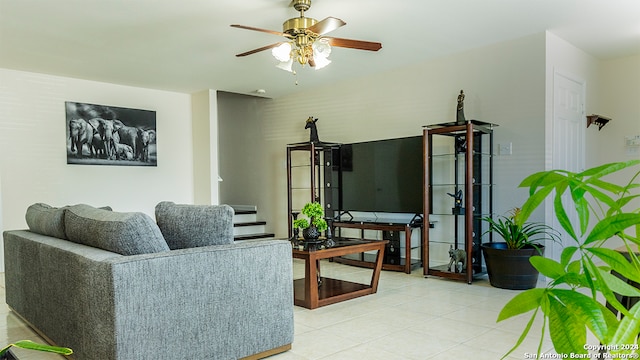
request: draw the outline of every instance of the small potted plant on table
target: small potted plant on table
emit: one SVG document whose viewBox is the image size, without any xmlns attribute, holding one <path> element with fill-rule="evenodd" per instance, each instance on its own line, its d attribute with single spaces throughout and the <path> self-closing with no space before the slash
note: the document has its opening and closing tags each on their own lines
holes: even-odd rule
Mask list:
<svg viewBox="0 0 640 360">
<path fill-rule="evenodd" d="M 547 239 L 556 240 L 558 236 L 557 232 L 547 225 L 542 223 L 526 222 L 522 221 L 520 208 L 514 208 L 508 216 L 501 216 L 496 219 L 489 217 L 482 218 L 490 224 L 488 232 L 496 233 L 502 237 L 505 242 L 493 242 L 481 244 L 490 282 L 495 287 L 517 290 L 522 290 L 536 287 L 539 271 L 531 265 L 529 259 L 535 255 L 543 256 L 545 247 L 541 242 Z"/>
<path fill-rule="evenodd" d="M 302 229 L 302 235 L 306 244 L 313 246 L 319 244 L 321 240 L 319 240 L 321 232 L 326 230 L 328 226 L 326 221 L 324 218 L 324 213 L 322 205 L 317 202 L 312 202 L 305 204 L 301 211 L 302 214 L 308 217 L 308 219 L 302 218 L 294 220 L 293 227 L 297 229 Z"/>
</svg>

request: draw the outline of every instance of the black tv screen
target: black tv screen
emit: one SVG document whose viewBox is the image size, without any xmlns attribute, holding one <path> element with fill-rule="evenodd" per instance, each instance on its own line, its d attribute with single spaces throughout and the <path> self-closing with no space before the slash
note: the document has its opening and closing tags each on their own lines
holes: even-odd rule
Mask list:
<svg viewBox="0 0 640 360">
<path fill-rule="evenodd" d="M 344 144 L 341 148 L 342 188 L 342 210 L 347 211 L 405 213 L 422 214 L 423 210 L 422 196 L 423 156 L 422 136 L 410 137 L 349 144 Z"/>
</svg>

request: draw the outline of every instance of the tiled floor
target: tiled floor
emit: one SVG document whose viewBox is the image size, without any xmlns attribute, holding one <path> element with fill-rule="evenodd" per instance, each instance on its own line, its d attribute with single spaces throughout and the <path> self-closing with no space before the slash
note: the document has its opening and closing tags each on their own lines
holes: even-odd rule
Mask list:
<svg viewBox="0 0 640 360">
<path fill-rule="evenodd" d="M 461 282 L 432 277 L 424 278 L 420 267 L 409 274 L 387 271 L 382 271 L 377 294 L 371 295 L 311 310 L 295 306 L 295 339 L 291 351 L 272 357 L 277 360 L 296 359 L 455 359 L 494 360 L 499 359 L 516 343 L 530 316 L 495 323 L 501 307 L 520 292 L 491 287 L 486 279 L 480 279 L 471 285 Z M 367 283 L 372 270 L 323 261 L 321 267 L 323 276 Z M 529 337 L 508 359 L 525 359 L 525 353 L 535 353 L 540 339 Z M 294 259 L 294 278 L 304 278 L 304 261 Z M 551 343 L 547 338 L 543 344 L 543 352 L 553 351 Z M 539 331 L 532 329 L 532 333 L 538 335 Z"/>
<path fill-rule="evenodd" d="M 321 359 L 325 360 L 346 359 L 456 359 L 493 360 L 500 359 L 516 342 L 529 317 L 522 317 L 499 323 L 495 322 L 499 311 L 505 303 L 519 292 L 492 288 L 486 279 L 477 281 L 472 284 L 435 278 L 423 278 L 421 267 L 410 274 L 387 271 L 382 272 L 377 294 L 367 296 L 312 310 L 295 306 L 295 338 L 291 351 L 270 358 L 276 360 L 299 359 Z M 0 340 L 2 344 L 23 339 L 43 341 L 12 313 L 5 304 L 0 309 Z M 367 283 L 372 270 L 323 261 L 321 266 L 323 276 L 339 278 Z M 507 359 L 525 359 L 525 353 L 535 353 L 539 338 L 530 337 Z M 16 349 L 21 359 L 63 359 L 60 356 Z M 303 278 L 304 263 L 300 260 L 294 260 L 294 278 Z M 543 345 L 543 352 L 552 351 L 552 346 L 548 338 Z M 0 276 L 1 295 L 4 299 L 4 277 Z M 532 328 L 532 334 L 539 334 L 538 330 Z M 534 328 L 540 329 L 540 321 Z"/>
</svg>

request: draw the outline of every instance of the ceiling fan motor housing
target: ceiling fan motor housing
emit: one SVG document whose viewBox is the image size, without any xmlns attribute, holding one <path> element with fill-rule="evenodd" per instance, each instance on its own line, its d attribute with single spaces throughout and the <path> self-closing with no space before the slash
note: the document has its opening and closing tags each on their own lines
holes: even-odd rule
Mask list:
<svg viewBox="0 0 640 360">
<path fill-rule="evenodd" d="M 286 20 L 283 24 L 283 33 L 287 34 L 294 37 L 297 35 L 306 33 L 306 29 L 312 26 L 318 22 L 315 19 L 306 17 L 296 17 L 298 18 L 293 18 Z"/>
<path fill-rule="evenodd" d="M 311 0 L 294 0 L 293 6 L 295 10 L 299 11 L 300 12 L 308 11 L 311 6 Z"/>
</svg>

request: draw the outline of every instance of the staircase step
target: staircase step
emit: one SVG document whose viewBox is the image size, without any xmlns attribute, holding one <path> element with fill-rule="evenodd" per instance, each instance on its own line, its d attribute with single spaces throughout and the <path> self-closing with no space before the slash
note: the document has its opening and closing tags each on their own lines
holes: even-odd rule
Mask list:
<svg viewBox="0 0 640 360">
<path fill-rule="evenodd" d="M 233 220 L 234 224 L 239 223 L 245 223 L 256 222 L 257 220 L 257 213 L 254 211 L 246 211 L 244 212 L 240 211 L 242 212 L 236 212 L 233 218 Z"/>
<path fill-rule="evenodd" d="M 258 234 L 252 234 L 235 236 L 233 240 L 239 241 L 243 240 L 260 239 L 265 239 L 274 238 L 276 234 L 270 233 L 260 233 Z"/>
<path fill-rule="evenodd" d="M 256 221 L 252 222 L 244 222 L 234 223 L 234 227 L 238 227 L 255 226 L 266 225 L 266 221 Z"/>
</svg>

